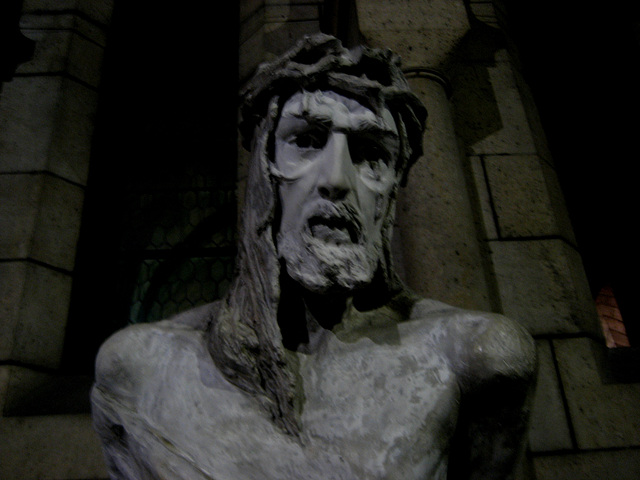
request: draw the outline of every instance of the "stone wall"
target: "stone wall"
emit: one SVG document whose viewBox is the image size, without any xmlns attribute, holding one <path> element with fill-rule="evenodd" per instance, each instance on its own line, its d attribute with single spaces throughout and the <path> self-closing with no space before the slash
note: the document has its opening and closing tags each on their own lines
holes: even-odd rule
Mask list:
<svg viewBox="0 0 640 480">
<path fill-rule="evenodd" d="M 521 322 L 537 338 L 540 367 L 529 438 L 530 455 L 521 476 L 538 480 L 632 478 L 640 476 L 640 411 L 636 407 L 640 399 L 640 385 L 611 382 L 606 373 L 602 336 L 589 287 L 552 159 L 529 87 L 522 77 L 518 52 L 508 36 L 508 19 L 501 2 L 473 1 L 392 1 L 356 0 L 363 37 L 372 45 L 389 47 L 402 55 L 405 67 L 432 73 L 411 81 L 433 115 L 430 119 L 425 137 L 426 155 L 418 164 L 407 197 L 399 202 L 398 220 L 404 265 L 421 265 L 406 279 L 410 286 L 425 295 L 465 307 L 497 310 Z M 446 103 L 438 73 L 450 80 L 452 95 Z M 426 258 L 431 248 L 439 250 L 433 259 Z M 486 255 L 487 262 L 478 260 L 477 254 Z M 472 275 L 483 268 L 483 275 Z"/>
<path fill-rule="evenodd" d="M 97 478 L 106 476 L 99 444 L 92 430 L 89 413 L 43 415 L 58 396 L 68 392 L 75 380 L 59 375 L 84 195 L 87 178 L 107 27 L 111 17 L 112 1 L 60 0 L 24 0 L 20 28 L 23 35 L 34 42 L 33 58 L 19 65 L 12 80 L 0 84 L 0 285 L 2 307 L 0 311 L 0 435 L 0 477 L 8 479 L 55 478 Z"/>
</svg>

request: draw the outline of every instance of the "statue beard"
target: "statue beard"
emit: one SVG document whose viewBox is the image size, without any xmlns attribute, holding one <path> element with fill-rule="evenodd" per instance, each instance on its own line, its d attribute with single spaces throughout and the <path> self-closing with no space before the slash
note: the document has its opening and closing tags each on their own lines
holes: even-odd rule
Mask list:
<svg viewBox="0 0 640 480">
<path fill-rule="evenodd" d="M 329 239 L 315 237 L 307 230 L 299 232 L 279 232 L 277 236 L 278 256 L 284 262 L 287 274 L 295 281 L 308 290 L 315 293 L 346 293 L 362 289 L 371 283 L 378 267 L 382 248 L 381 241 L 369 241 L 362 237 L 358 243 L 336 243 Z"/>
</svg>

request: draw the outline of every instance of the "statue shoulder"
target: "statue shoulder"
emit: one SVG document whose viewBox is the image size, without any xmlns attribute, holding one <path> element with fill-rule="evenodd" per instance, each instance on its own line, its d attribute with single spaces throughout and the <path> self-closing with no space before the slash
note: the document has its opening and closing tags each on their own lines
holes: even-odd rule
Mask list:
<svg viewBox="0 0 640 480">
<path fill-rule="evenodd" d="M 480 384 L 500 379 L 508 379 L 529 381 L 534 374 L 537 366 L 537 357 L 534 340 L 527 330 L 514 320 L 500 314 L 461 309 L 431 300 L 422 300 L 416 303 L 411 316 L 415 319 L 435 324 L 441 332 L 442 347 L 445 351 L 451 366 L 458 376 L 463 389 L 472 389 Z"/>
<path fill-rule="evenodd" d="M 459 326 L 452 326 L 458 339 L 457 351 L 453 360 L 457 362 L 457 367 L 461 375 L 463 388 L 473 389 L 481 384 L 504 380 L 516 382 L 522 381 L 528 383 L 532 380 L 537 368 L 537 356 L 534 340 L 527 330 L 517 322 L 501 314 L 473 312 L 467 312 L 462 315 L 464 319 Z"/>
<path fill-rule="evenodd" d="M 130 393 L 135 387 L 138 382 L 143 381 L 155 366 L 151 359 L 169 355 L 179 350 L 181 344 L 197 342 L 201 339 L 210 324 L 215 318 L 218 308 L 218 302 L 186 311 L 168 319 L 153 323 L 137 324 L 128 326 L 118 331 L 106 340 L 100 348 L 96 359 L 95 370 L 95 385 L 105 388 L 122 390 Z"/>
</svg>

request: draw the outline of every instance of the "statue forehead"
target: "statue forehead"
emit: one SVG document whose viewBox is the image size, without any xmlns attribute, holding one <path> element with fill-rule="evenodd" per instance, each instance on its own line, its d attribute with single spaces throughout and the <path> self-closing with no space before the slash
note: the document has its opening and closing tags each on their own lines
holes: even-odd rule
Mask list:
<svg viewBox="0 0 640 480">
<path fill-rule="evenodd" d="M 318 90 L 313 92 L 305 91 L 298 91 L 286 100 L 281 112 L 281 119 L 295 119 L 308 120 L 331 125 L 337 128 L 353 129 L 366 128 L 375 128 L 396 134 L 398 133 L 397 127 L 391 111 L 385 106 L 375 111 L 354 98 L 346 96 L 331 90 Z"/>
</svg>

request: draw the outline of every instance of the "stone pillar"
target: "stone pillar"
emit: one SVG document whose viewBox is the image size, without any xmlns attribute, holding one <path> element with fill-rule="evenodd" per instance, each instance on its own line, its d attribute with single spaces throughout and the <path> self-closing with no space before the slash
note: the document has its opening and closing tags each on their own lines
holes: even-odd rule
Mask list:
<svg viewBox="0 0 640 480">
<path fill-rule="evenodd" d="M 427 130 L 424 137 L 425 153 L 410 172 L 408 186 L 401 191 L 398 203 L 397 227 L 403 268 L 407 284 L 419 294 L 465 308 L 487 310 L 498 310 L 497 295 L 493 294 L 491 269 L 483 257 L 463 163 L 464 157 L 458 146 L 449 98 L 448 81 L 438 70 L 445 67 L 469 28 L 464 1 L 439 0 L 428 2 L 417 0 L 402 1 L 358 0 L 357 7 L 360 29 L 367 45 L 390 49 L 400 55 L 415 93 L 421 98 L 428 110 Z"/>
<path fill-rule="evenodd" d="M 48 9 L 49 2 L 26 1 L 21 22 L 22 33 L 35 42 L 34 58 L 18 67 L 14 78 L 2 85 L 0 101 L 0 210 L 0 253 L 4 302 L 0 354 L 1 360 L 55 369 L 60 359 L 85 186 L 87 179 L 94 119 L 105 39 L 104 25 L 109 19 L 112 2 L 58 2 Z M 75 6 L 79 11 L 66 9 Z"/>
<path fill-rule="evenodd" d="M 461 307 L 488 310 L 497 309 L 498 305 L 492 305 L 491 278 L 487 274 L 489 266 L 483 259 L 468 191 L 462 163 L 462 159 L 454 129 L 450 100 L 451 87 L 448 81 L 441 73 L 425 68 L 413 68 L 406 72 L 413 90 L 422 100 L 428 111 L 427 127 L 424 138 L 425 155 L 416 163 L 409 175 L 408 184 L 399 196 L 397 220 L 406 282 L 414 290 L 424 296 L 437 299 Z"/>
<path fill-rule="evenodd" d="M 89 415 L 27 416 L 38 393 L 48 402 L 40 406 L 46 410 L 64 388 L 57 384 L 70 299 L 76 249 L 90 157 L 90 152 L 106 36 L 114 0 L 24 0 L 20 28 L 23 35 L 34 42 L 33 58 L 18 66 L 12 79 L 1 84 L 0 103 L 0 412 L 1 479 L 59 478 L 97 478 L 105 474 L 99 443 L 91 431 Z"/>
</svg>

